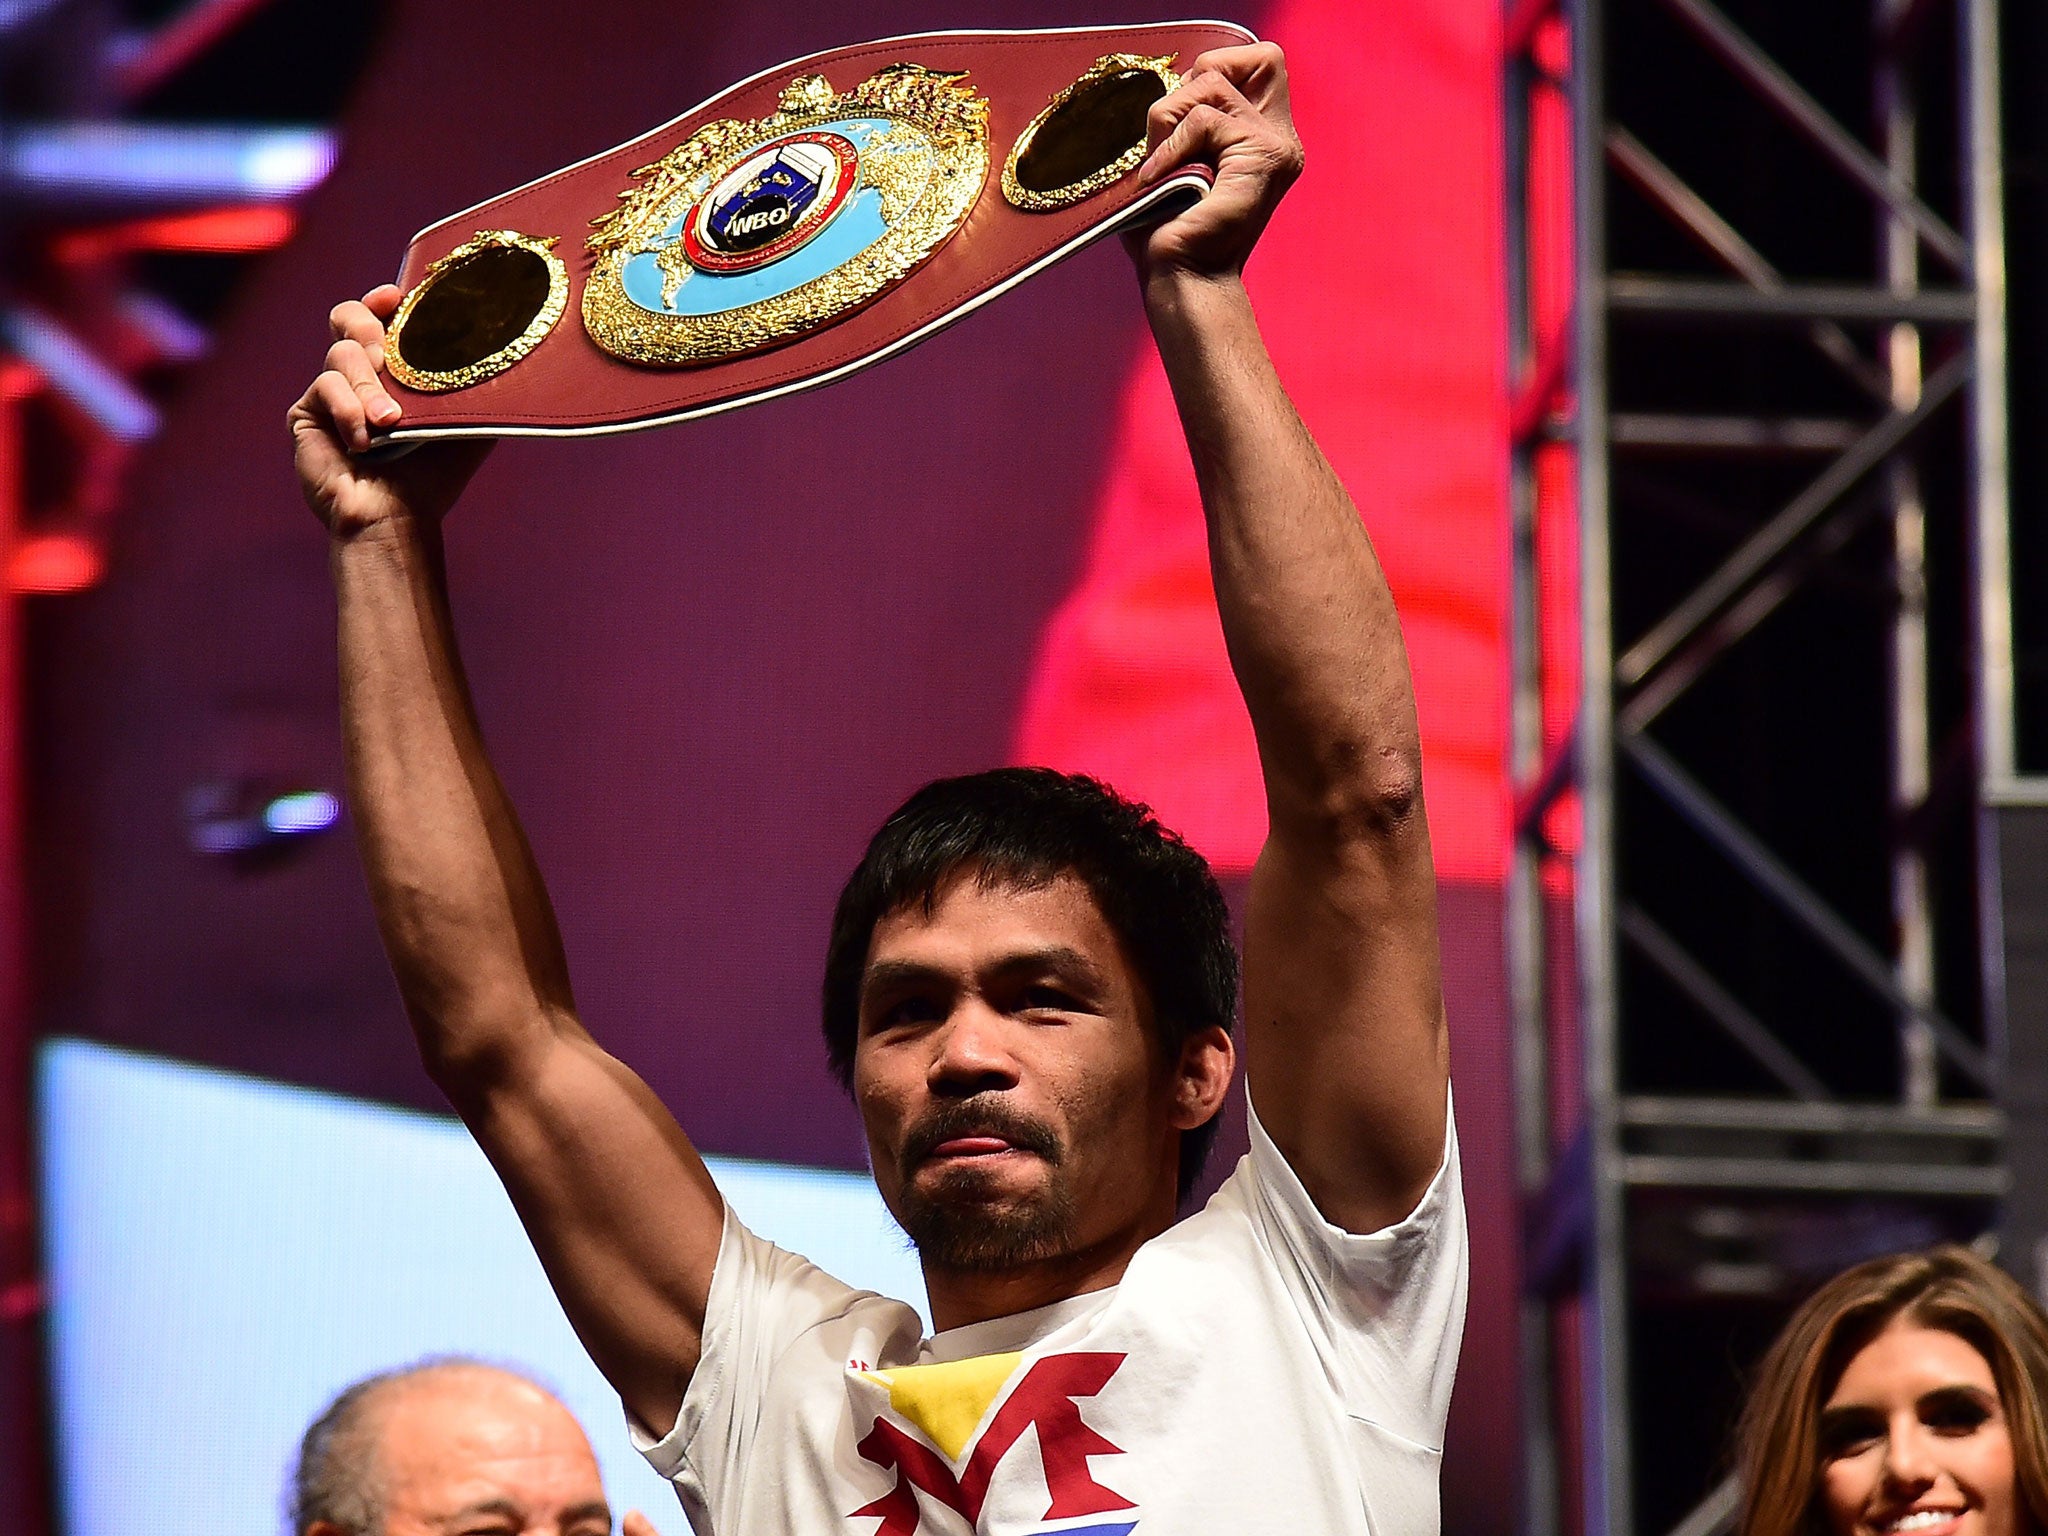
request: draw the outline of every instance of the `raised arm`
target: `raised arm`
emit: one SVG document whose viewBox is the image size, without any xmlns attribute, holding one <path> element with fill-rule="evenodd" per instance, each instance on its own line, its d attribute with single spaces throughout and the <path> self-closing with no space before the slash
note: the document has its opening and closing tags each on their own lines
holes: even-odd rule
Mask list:
<svg viewBox="0 0 2048 1536">
<path fill-rule="evenodd" d="M 378 921 L 425 1063 L 498 1171 L 577 1334 L 633 1414 L 656 1434 L 669 1429 L 694 1366 L 724 1210 L 707 1170 L 668 1111 L 635 1074 L 600 1048 L 577 1019 L 556 921 L 526 839 L 483 746 L 453 637 L 439 523 L 484 455 L 475 445 L 433 445 L 381 466 L 350 457 L 400 414 L 378 378 L 383 332 L 400 294 L 389 286 L 336 309 L 327 367 L 288 415 L 302 490 L 330 534 L 330 561 L 338 599 L 341 691 L 350 801 Z"/>
<path fill-rule="evenodd" d="M 1286 397 L 1260 336 L 1241 278 L 1244 261 L 1303 158 L 1289 116 L 1285 66 L 1278 48 L 1263 44 L 1205 54 L 1179 90 L 1154 107 L 1149 174 L 1194 160 L 1217 168 L 1213 192 L 1190 212 L 1131 241 L 1154 335 L 1183 421 L 1207 518 L 1212 571 L 1227 647 L 1255 729 L 1271 823 L 1249 890 L 1244 949 L 1247 1071 L 1256 1112 L 1324 1215 L 1351 1231 L 1371 1231 L 1411 1212 L 1440 1163 L 1444 1141 L 1449 1063 L 1436 934 L 1435 883 L 1421 793 L 1421 761 L 1413 691 L 1394 603 L 1358 512 Z"/>
</svg>

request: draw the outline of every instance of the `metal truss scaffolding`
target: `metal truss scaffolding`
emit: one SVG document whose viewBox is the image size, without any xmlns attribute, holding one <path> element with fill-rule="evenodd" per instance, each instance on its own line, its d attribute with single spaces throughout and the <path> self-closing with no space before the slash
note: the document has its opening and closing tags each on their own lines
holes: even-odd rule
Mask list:
<svg viewBox="0 0 2048 1536">
<path fill-rule="evenodd" d="M 1789 1299 L 1838 1264 L 1933 1235 L 1978 1232 L 2006 1185 L 1986 1016 L 1974 827 L 1986 761 L 2011 763 L 2002 716 L 1978 708 L 2003 567 L 2005 374 L 1996 0 L 1842 0 L 1827 89 L 1809 86 L 1815 49 L 1782 62 L 1758 40 L 1796 31 L 1782 5 L 1710 0 L 1508 0 L 1504 19 L 1515 839 L 1506 915 L 1525 1209 L 1523 1531 L 1711 1536 L 1732 1518 L 1737 1495 L 1720 1462 L 1690 1487 L 1647 1494 L 1634 1403 L 1650 1291 L 1667 1310 L 1713 1294 Z M 1801 806 L 1788 786 L 1817 784 L 1815 733 L 1876 787 Z M 1807 729 L 1755 711 L 1817 665 Z M 1830 603 L 1860 604 L 1874 640 L 1827 618 Z M 1823 193 L 1751 196 L 1762 181 Z"/>
</svg>

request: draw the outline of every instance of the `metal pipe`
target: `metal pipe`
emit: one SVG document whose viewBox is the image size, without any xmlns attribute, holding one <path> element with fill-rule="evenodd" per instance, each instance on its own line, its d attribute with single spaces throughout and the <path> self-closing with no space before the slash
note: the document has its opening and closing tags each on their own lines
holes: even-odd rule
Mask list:
<svg viewBox="0 0 2048 1536">
<path fill-rule="evenodd" d="M 1611 444 L 1618 449 L 1768 454 L 1839 453 L 1853 446 L 1864 430 L 1863 423 L 1845 419 L 1630 412 L 1611 416 Z"/>
<path fill-rule="evenodd" d="M 1581 675 L 1578 743 L 1581 834 L 1574 879 L 1576 952 L 1590 1206 L 1583 1339 L 1583 1506 L 1588 1536 L 1634 1536 L 1631 1428 L 1628 1410 L 1628 1284 L 1625 1198 L 1616 1117 L 1619 1072 L 1613 719 L 1614 691 L 1611 573 L 1607 306 L 1597 301 L 1605 287 L 1608 250 L 1605 201 L 1604 21 L 1602 0 L 1573 0 L 1571 11 L 1576 332 L 1576 433 L 1581 607 L 1580 612 Z"/>
<path fill-rule="evenodd" d="M 1922 1007 L 1901 991 L 1887 962 L 1837 915 L 1830 906 L 1645 734 L 1621 737 L 1620 748 L 1649 783 L 1759 889 L 1830 951 L 1880 999 L 1926 1023 L 1947 1058 L 1982 1088 L 1991 1085 L 1990 1066 L 1982 1050 L 1933 1007 Z"/>
<path fill-rule="evenodd" d="M 1542 889 L 1542 843 L 1516 829 L 1504 900 L 1504 939 L 1511 1017 L 1518 1181 L 1524 1204 L 1540 1199 L 1550 1175 L 1548 928 Z M 1509 452 L 1510 596 L 1510 713 L 1509 774 L 1517 787 L 1540 771 L 1543 749 L 1541 585 L 1537 555 L 1538 497 L 1534 458 L 1539 444 L 1517 427 L 1511 411 Z M 1511 388 L 1542 368 L 1536 356 L 1530 233 L 1531 67 L 1521 48 L 1510 46 L 1503 59 L 1504 190 L 1505 194 L 1507 378 Z M 1521 1422 L 1521 1536 L 1556 1536 L 1559 1527 L 1558 1452 L 1553 1403 L 1554 1348 L 1551 1301 L 1532 1289 L 1525 1274 L 1518 1304 L 1518 1407 Z M 1525 0 L 1507 0 L 1509 33 L 1535 8 Z"/>
<path fill-rule="evenodd" d="M 1766 290 L 1783 288 L 1787 281 L 1770 262 L 1694 190 L 1632 134 L 1618 125 L 1610 125 L 1606 136 L 1609 159 L 1638 189 L 1727 267 L 1753 287 Z M 1817 321 L 1808 332 L 1816 347 L 1862 390 L 1876 400 L 1888 400 L 1888 381 L 1882 371 L 1874 367 L 1846 331 L 1832 321 Z"/>
<path fill-rule="evenodd" d="M 1951 359 L 1928 380 L 1918 405 L 1910 411 L 1894 411 L 1874 425 L 1856 446 L 1835 461 L 1743 544 L 1685 599 L 1626 652 L 1616 666 L 1616 679 L 1624 689 L 1639 685 L 1806 532 L 1845 494 L 1917 432 L 1968 379 L 1972 361 L 1967 351 Z"/>
<path fill-rule="evenodd" d="M 1902 296 L 1885 288 L 1800 282 L 1763 290 L 1741 283 L 1618 275 L 1608 278 L 1605 287 L 1606 302 L 1613 312 L 1673 318 L 1733 319 L 1761 322 L 1831 319 L 1879 323 L 1913 322 L 1965 326 L 1976 321 L 1975 296 L 1967 289 L 1918 290 Z"/>
<path fill-rule="evenodd" d="M 1830 1163 L 1768 1158 L 1667 1156 L 1640 1153 L 1624 1158 L 1624 1176 L 1631 1187 L 1723 1189 L 1875 1195 L 1884 1194 L 1997 1199 L 2005 1194 L 2011 1181 L 2003 1166 L 1951 1167 L 1857 1161 Z"/>
<path fill-rule="evenodd" d="M 1575 726 L 1562 740 L 1547 746 L 1537 772 L 1513 784 L 1512 835 L 1532 839 L 1538 846 L 1549 848 L 1542 826 L 1543 818 L 1561 795 L 1572 787 L 1577 757 Z"/>
<path fill-rule="evenodd" d="M 1952 1103 L 1925 1110 L 1909 1110 L 1885 1103 L 1803 1102 L 1749 1098 L 1629 1095 L 1621 1103 L 1621 1123 L 1630 1128 L 1680 1128 L 1748 1132 L 1779 1132 L 1800 1136 L 1879 1136 L 1983 1142 L 1988 1149 L 2002 1132 L 2005 1118 L 1999 1109 L 1984 1103 Z"/>
<path fill-rule="evenodd" d="M 1876 510 L 1875 497 L 1851 495 L 1787 556 L 1779 560 L 1741 597 L 1682 644 L 1646 682 L 1630 694 L 1619 715 L 1621 729 L 1627 734 L 1644 731 L 1727 651 L 1755 629 L 1820 570 L 1866 525 Z"/>
<path fill-rule="evenodd" d="M 1968 270 L 1969 253 L 1962 236 L 1924 204 L 1761 49 L 1706 0 L 1663 0 L 1664 6 L 1687 24 L 1736 74 L 1864 190 L 1912 224 L 1919 238 L 1959 272 Z"/>
<path fill-rule="evenodd" d="M 1759 1065 L 1789 1091 L 1806 1101 L 1825 1101 L 1834 1097 L 1823 1082 L 1781 1042 L 1775 1033 L 1714 979 L 1674 938 L 1638 907 L 1624 904 L 1619 917 L 1620 931 L 1634 946 Z"/>
<path fill-rule="evenodd" d="M 1891 791 L 1894 822 L 1900 828 L 1927 797 L 1932 783 L 1926 559 L 1926 513 L 1918 466 L 1902 453 L 1885 465 L 1882 481 L 1890 510 L 1894 607 L 1891 642 Z M 1931 1007 L 1936 995 L 1934 935 L 1929 870 L 1925 854 L 1913 838 L 1895 834 L 1890 857 L 1895 973 L 1901 991 L 1920 1007 Z M 1916 185 L 1919 141 L 1918 108 L 1904 56 L 1880 51 L 1874 89 L 1887 169 L 1902 185 Z M 1939 1095 L 1939 1066 L 1933 1034 L 1914 1013 L 1899 1016 L 1900 1099 L 1917 1108 L 1933 1104 Z M 1892 293 L 1909 297 L 1920 289 L 1919 247 L 1909 223 L 1884 206 L 1876 230 L 1883 278 Z M 1892 409 L 1908 412 L 1919 404 L 1924 375 L 1922 339 L 1918 327 L 1903 322 L 1890 328 L 1885 353 Z"/>
<path fill-rule="evenodd" d="M 1980 667 L 1977 695 L 1982 777 L 1989 793 L 2017 776 L 2010 540 L 2006 296 L 1996 0 L 1967 0 L 1962 11 L 1966 121 L 1964 125 L 1966 222 L 1970 231 L 1975 303 L 1975 342 L 1981 362 L 1970 402 L 1972 504 Z"/>
</svg>

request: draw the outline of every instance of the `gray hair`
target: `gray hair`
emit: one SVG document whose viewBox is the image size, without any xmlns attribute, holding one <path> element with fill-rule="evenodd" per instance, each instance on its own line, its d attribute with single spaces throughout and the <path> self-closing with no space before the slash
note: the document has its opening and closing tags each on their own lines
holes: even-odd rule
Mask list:
<svg viewBox="0 0 2048 1536">
<path fill-rule="evenodd" d="M 376 1400 L 392 1388 L 442 1374 L 480 1372 L 510 1377 L 545 1391 L 549 1390 L 524 1372 L 466 1355 L 436 1356 L 362 1378 L 343 1389 L 312 1422 L 303 1435 L 288 1490 L 291 1536 L 306 1536 L 314 1525 L 325 1522 L 350 1536 L 380 1536 L 383 1527 L 385 1492 L 374 1409 Z"/>
</svg>

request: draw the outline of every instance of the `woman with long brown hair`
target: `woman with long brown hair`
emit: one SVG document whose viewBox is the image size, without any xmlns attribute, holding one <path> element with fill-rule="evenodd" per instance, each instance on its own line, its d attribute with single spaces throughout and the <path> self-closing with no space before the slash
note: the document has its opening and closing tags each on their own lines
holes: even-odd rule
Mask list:
<svg viewBox="0 0 2048 1536">
<path fill-rule="evenodd" d="M 1744 1494 L 1736 1536 L 2048 1536 L 2048 1318 L 2012 1278 L 1966 1248 L 1948 1246 L 1866 1262 L 1837 1276 L 1806 1302 L 1781 1332 L 1758 1371 L 1737 1439 Z"/>
</svg>

